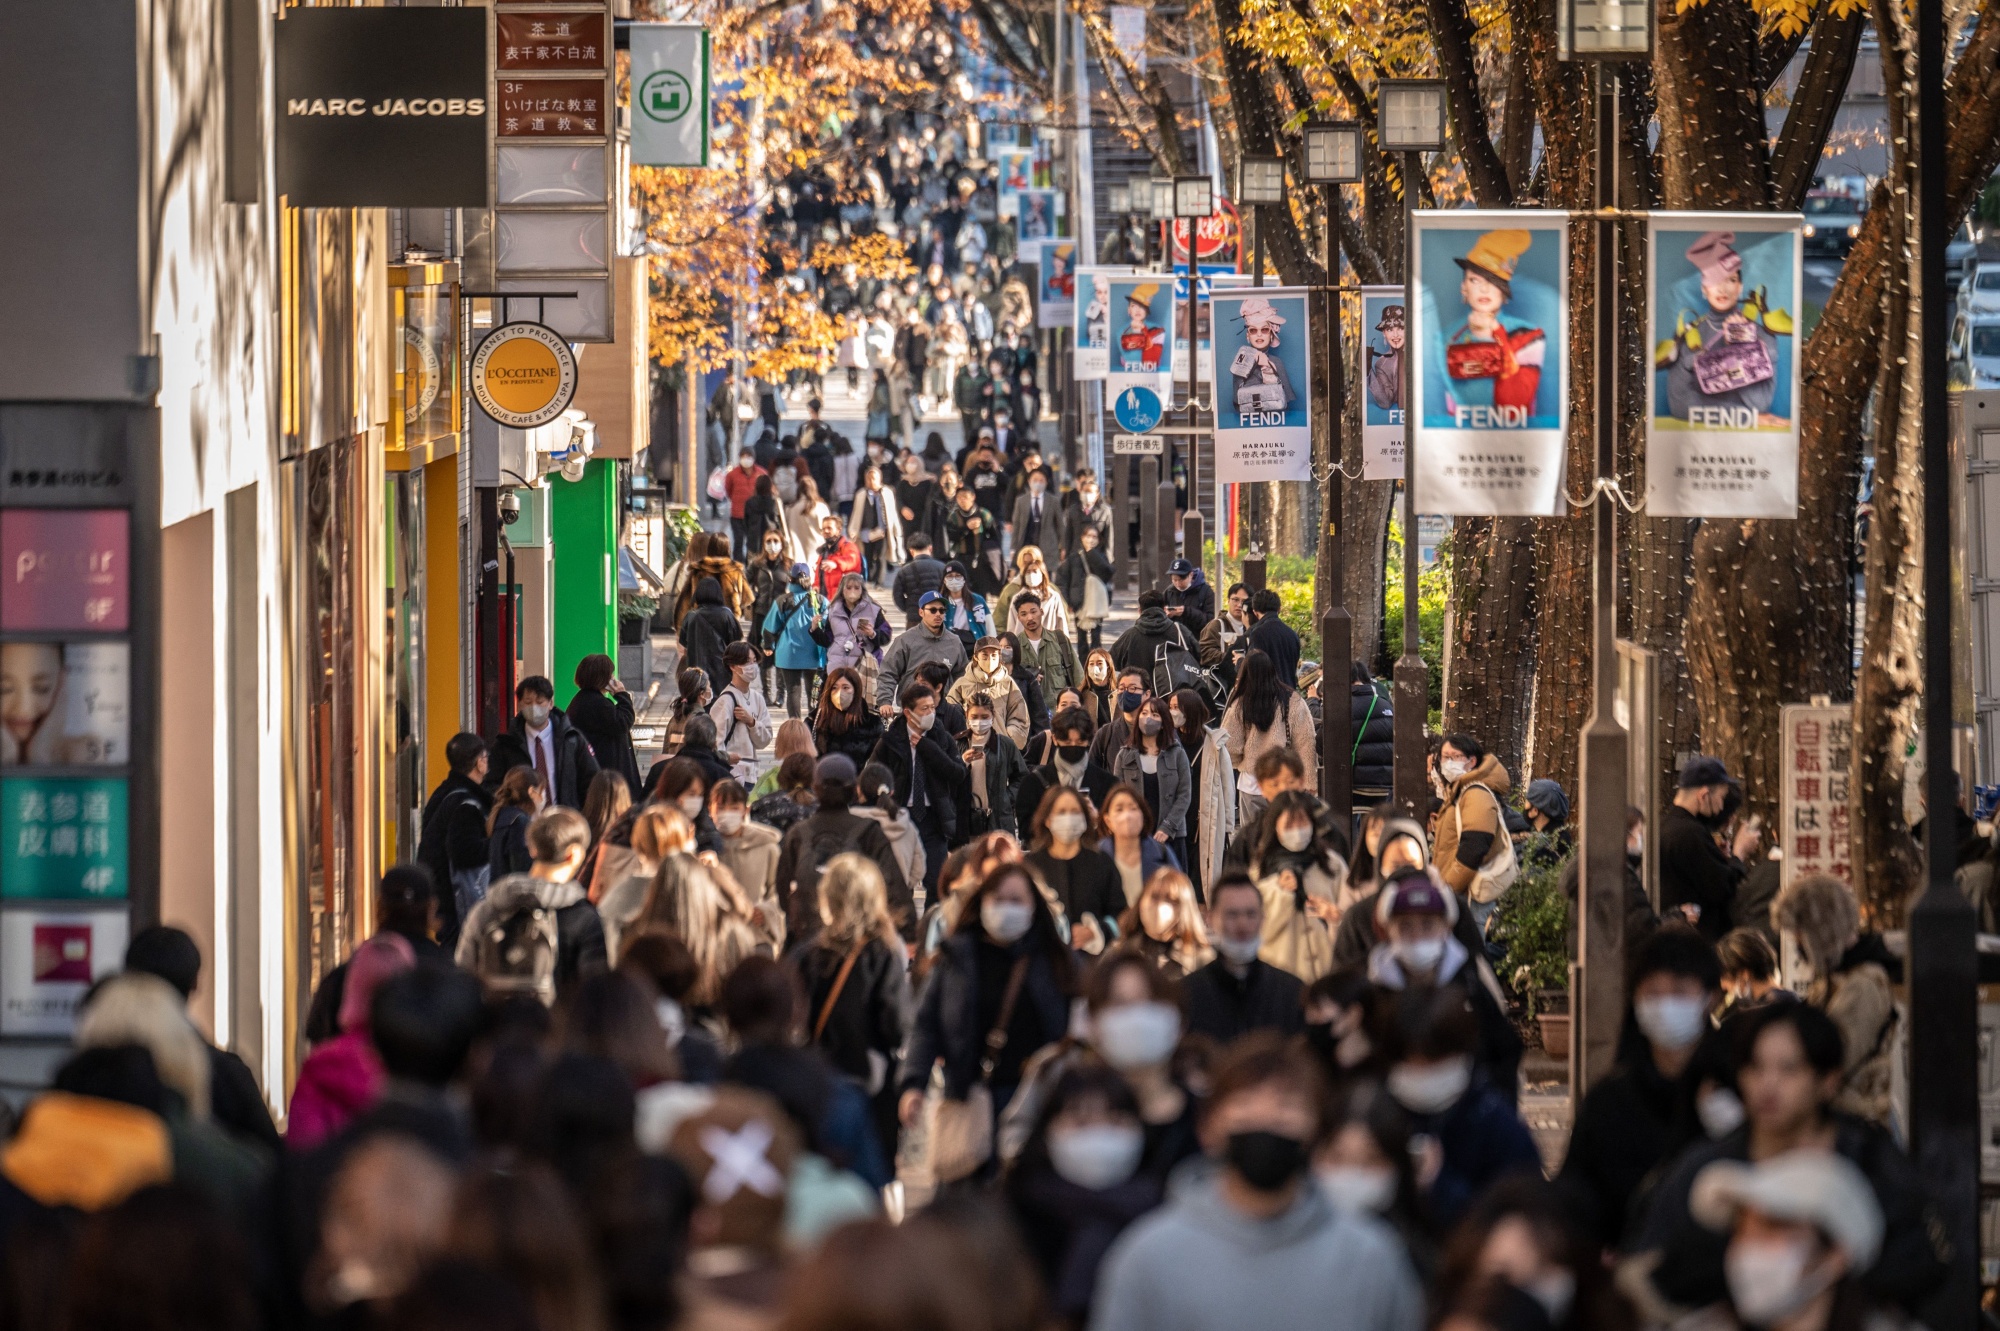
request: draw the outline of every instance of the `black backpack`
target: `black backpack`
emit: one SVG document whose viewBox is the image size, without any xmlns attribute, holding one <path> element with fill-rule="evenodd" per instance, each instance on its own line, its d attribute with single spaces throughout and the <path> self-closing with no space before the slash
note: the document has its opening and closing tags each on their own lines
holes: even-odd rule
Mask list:
<svg viewBox="0 0 2000 1331">
<path fill-rule="evenodd" d="M 1154 696 L 1163 698 L 1182 688 L 1194 689 L 1214 713 L 1219 713 L 1226 697 L 1227 690 L 1215 672 L 1201 665 L 1197 656 L 1181 642 L 1161 643 L 1156 649 L 1151 685 Z"/>
<path fill-rule="evenodd" d="M 557 909 L 529 900 L 506 916 L 489 921 L 477 942 L 473 968 L 490 992 L 500 995 L 526 994 L 535 998 L 545 1006 L 553 1006 L 556 995 L 556 974 L 559 950 Z"/>
<path fill-rule="evenodd" d="M 812 828 L 806 838 L 802 853 L 795 865 L 793 894 L 788 912 L 788 928 L 795 934 L 803 936 L 816 934 L 821 926 L 817 893 L 819 880 L 828 862 L 837 855 L 859 850 L 848 832 L 824 825 Z"/>
</svg>

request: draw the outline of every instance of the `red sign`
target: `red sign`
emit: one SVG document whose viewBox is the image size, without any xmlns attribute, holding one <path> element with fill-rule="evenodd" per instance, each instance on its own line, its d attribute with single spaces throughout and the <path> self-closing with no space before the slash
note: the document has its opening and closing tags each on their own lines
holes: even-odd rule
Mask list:
<svg viewBox="0 0 2000 1331">
<path fill-rule="evenodd" d="M 606 133 L 606 82 L 601 78 L 502 80 L 499 84 L 499 136 L 509 138 L 605 137 Z"/>
<path fill-rule="evenodd" d="M 129 623 L 130 530 L 126 509 L 8 509 L 0 512 L 0 630 L 25 631 L 70 630 L 111 632 L 127 630 Z"/>
<path fill-rule="evenodd" d="M 579 71 L 605 68 L 607 49 L 604 39 L 606 20 L 602 13 L 520 11 L 497 14 L 496 65 L 502 71 Z"/>
<path fill-rule="evenodd" d="M 93 978 L 91 959 L 91 927 L 87 924 L 37 924 L 33 928 L 32 955 L 32 978 L 35 983 L 90 983 Z"/>
<path fill-rule="evenodd" d="M 1239 215 L 1233 201 L 1220 199 L 1215 214 L 1195 221 L 1195 245 L 1198 262 L 1205 265 L 1227 264 L 1238 268 L 1241 234 Z M 1187 263 L 1188 231 L 1189 222 L 1177 219 L 1172 225 L 1172 262 L 1180 265 Z"/>
</svg>

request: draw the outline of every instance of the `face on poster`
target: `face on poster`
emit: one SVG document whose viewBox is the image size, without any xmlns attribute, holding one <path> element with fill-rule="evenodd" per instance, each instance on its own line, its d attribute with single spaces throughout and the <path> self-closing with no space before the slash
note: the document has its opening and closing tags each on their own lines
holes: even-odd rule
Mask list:
<svg viewBox="0 0 2000 1331">
<path fill-rule="evenodd" d="M 0 644 L 0 766 L 116 766 L 129 761 L 129 644 L 103 642 L 15 642 Z"/>
<path fill-rule="evenodd" d="M 1801 260 L 1800 218 L 1791 215 L 1654 214 L 1650 226 L 1650 321 L 1653 356 L 1648 427 L 1647 510 L 1662 516 L 1794 518 L 1797 509 L 1798 367 L 1795 317 Z"/>
<path fill-rule="evenodd" d="M 1108 349 L 1108 392 L 1112 397 L 1134 385 L 1159 394 L 1168 388 L 1168 329 L 1171 318 L 1172 277 L 1159 274 L 1124 274 L 1113 276 L 1110 283 L 1110 345 Z"/>
<path fill-rule="evenodd" d="M 1237 289 L 1216 292 L 1213 301 L 1217 367 L 1215 449 L 1216 478 L 1223 483 L 1311 479 L 1310 332 L 1307 292 L 1281 288 Z"/>
<path fill-rule="evenodd" d="M 1072 321 L 1076 289 L 1076 261 L 1078 246 L 1074 240 L 1051 240 L 1042 245 L 1038 259 L 1037 327 L 1042 328 L 1057 328 L 1069 326 Z"/>
<path fill-rule="evenodd" d="M 1416 354 L 1416 504 L 1419 511 L 1455 515 L 1556 515 L 1562 511 L 1563 435 L 1567 412 L 1567 218 L 1559 212 L 1518 210 L 1492 212 L 1458 210 L 1416 213 L 1416 309 L 1405 312 Z"/>
<path fill-rule="evenodd" d="M 1017 237 L 1020 249 L 1024 254 L 1031 247 L 1055 236 L 1059 193 L 1052 189 L 1029 189 L 1018 192 Z"/>
<path fill-rule="evenodd" d="M 1398 480 L 1404 477 L 1405 416 L 1403 399 L 1408 327 L 1406 293 L 1400 285 L 1362 288 L 1361 343 L 1362 347 L 1364 480 Z"/>
<path fill-rule="evenodd" d="M 1025 148 L 1006 148 L 997 150 L 998 179 L 996 197 L 997 216 L 1002 219 L 1011 219 L 1017 215 L 1019 192 L 1032 186 L 1033 150 Z"/>
<path fill-rule="evenodd" d="M 1076 270 L 1077 296 L 1074 305 L 1074 377 L 1079 381 L 1104 380 L 1109 373 L 1115 309 L 1112 291 L 1114 278 L 1132 273 L 1128 267 L 1084 267 Z"/>
</svg>

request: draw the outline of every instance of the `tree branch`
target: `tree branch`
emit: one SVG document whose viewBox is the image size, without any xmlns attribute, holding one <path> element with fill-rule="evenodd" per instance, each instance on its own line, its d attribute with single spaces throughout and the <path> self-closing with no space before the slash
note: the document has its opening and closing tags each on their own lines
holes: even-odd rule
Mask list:
<svg viewBox="0 0 2000 1331">
<path fill-rule="evenodd" d="M 1029 84 L 1039 98 L 1047 100 L 1049 85 L 1049 75 L 1041 60 L 1032 31 L 1028 33 L 1029 52 L 1024 55 L 1017 49 L 1010 25 L 1004 23 L 995 8 L 985 0 L 969 0 L 970 7 L 981 25 L 992 39 L 995 53 L 1003 64 Z"/>
<path fill-rule="evenodd" d="M 1842 19 L 1823 13 L 1773 153 L 1772 170 L 1774 204 L 1779 210 L 1791 211 L 1801 206 L 1842 103 L 1866 21 L 1866 12 L 1859 8 Z"/>
<path fill-rule="evenodd" d="M 1463 0 L 1427 0 L 1427 9 L 1434 36 L 1439 66 L 1448 86 L 1447 104 L 1454 138 L 1476 201 L 1484 208 L 1513 207 L 1514 192 L 1506 169 L 1491 139 L 1473 55 L 1473 29 Z"/>
</svg>

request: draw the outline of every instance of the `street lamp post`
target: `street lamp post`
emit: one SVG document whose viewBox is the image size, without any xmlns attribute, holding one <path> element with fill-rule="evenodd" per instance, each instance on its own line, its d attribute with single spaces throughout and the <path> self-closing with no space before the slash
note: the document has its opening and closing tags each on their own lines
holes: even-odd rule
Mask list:
<svg viewBox="0 0 2000 1331">
<path fill-rule="evenodd" d="M 1415 417 L 1413 355 L 1403 356 L 1404 445 L 1403 548 L 1404 595 L 1403 650 L 1393 669 L 1394 733 L 1394 802 L 1402 816 L 1417 817 L 1423 803 L 1426 783 L 1424 730 L 1428 712 L 1428 676 L 1420 654 L 1417 518 L 1414 501 L 1415 460 L 1414 431 Z M 1405 235 L 1405 308 L 1414 308 L 1415 270 L 1414 210 L 1417 184 L 1422 172 L 1422 154 L 1445 147 L 1445 85 L 1442 80 L 1381 80 L 1378 85 L 1378 138 L 1383 151 L 1402 153 Z"/>
<path fill-rule="evenodd" d="M 1319 584 L 1323 596 L 1321 670 L 1322 721 L 1321 794 L 1346 831 L 1351 827 L 1353 735 L 1346 677 L 1353 657 L 1352 620 L 1344 599 L 1344 473 L 1346 411 L 1340 299 L 1341 247 L 1337 219 L 1341 185 L 1360 180 L 1362 130 L 1357 122 L 1307 124 L 1304 133 L 1307 181 L 1320 187 L 1324 197 L 1327 274 L 1324 307 L 1326 329 L 1326 397 L 1320 405 L 1329 433 L 1328 464 L 1323 487 L 1324 528 Z"/>
<path fill-rule="evenodd" d="M 1263 233 L 1266 207 L 1282 205 L 1285 200 L 1285 164 L 1282 157 L 1245 155 L 1240 160 L 1239 201 L 1251 206 L 1254 224 L 1253 286 L 1261 288 L 1264 284 L 1265 237 Z M 1222 504 L 1222 488 L 1216 486 L 1218 525 L 1215 583 L 1217 596 L 1225 591 Z M 1248 585 L 1248 559 L 1246 555 L 1244 582 Z M 1260 552 L 1257 556 L 1260 571 L 1263 563 Z"/>
<path fill-rule="evenodd" d="M 1558 13 L 1559 52 L 1564 59 L 1596 62 L 1595 273 L 1593 554 L 1592 566 L 1593 696 L 1580 747 L 1582 853 L 1580 865 L 1578 961 L 1572 983 L 1571 1095 L 1574 1106 L 1615 1060 L 1625 1005 L 1624 900 L 1628 733 L 1616 716 L 1615 547 L 1618 511 L 1615 490 L 1620 351 L 1618 234 L 1621 63 L 1647 58 L 1651 41 L 1651 0 L 1565 0 Z"/>
<path fill-rule="evenodd" d="M 1199 220 L 1210 217 L 1214 213 L 1213 181 L 1207 175 L 1188 175 L 1174 179 L 1175 212 L 1177 219 L 1185 222 L 1188 230 L 1188 335 L 1187 428 L 1186 443 L 1188 503 L 1182 526 L 1182 557 L 1198 567 L 1202 562 L 1205 523 L 1199 510 L 1198 445 L 1199 416 L 1203 406 L 1198 397 L 1199 369 L 1198 313 L 1200 304 L 1197 229 Z M 1162 479 L 1163 500 L 1172 487 L 1170 474 Z"/>
</svg>

